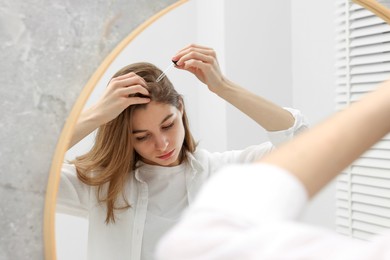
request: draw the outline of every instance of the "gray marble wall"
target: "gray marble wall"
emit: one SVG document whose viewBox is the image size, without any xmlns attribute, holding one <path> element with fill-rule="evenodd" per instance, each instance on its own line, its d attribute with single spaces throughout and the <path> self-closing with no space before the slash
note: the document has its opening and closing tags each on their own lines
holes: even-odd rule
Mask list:
<svg viewBox="0 0 390 260">
<path fill-rule="evenodd" d="M 42 0 L 24 1 L 20 0 L 4 1 L 0 1 L 0 177 L 0 260 L 37 259 L 44 259 L 43 238 L 43 215 L 45 191 L 51 162 L 55 147 L 65 121 L 73 105 L 86 82 L 108 53 L 135 28 L 155 13 L 177 1 L 174 0 L 120 0 L 48 1 Z"/>
</svg>

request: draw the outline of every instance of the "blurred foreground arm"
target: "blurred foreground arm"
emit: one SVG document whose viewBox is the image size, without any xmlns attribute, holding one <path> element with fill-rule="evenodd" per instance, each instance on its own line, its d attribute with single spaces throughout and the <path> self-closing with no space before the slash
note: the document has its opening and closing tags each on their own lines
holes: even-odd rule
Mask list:
<svg viewBox="0 0 390 260">
<path fill-rule="evenodd" d="M 291 260 L 306 259 L 328 259 L 337 260 L 354 259 L 365 260 L 374 259 L 379 260 L 390 259 L 390 250 L 388 246 L 390 234 L 373 243 L 359 241 L 344 237 L 328 230 L 313 227 L 295 222 L 310 196 L 314 195 L 335 176 L 390 131 L 390 82 L 385 82 L 374 92 L 315 127 L 306 131 L 257 163 L 250 165 L 232 166 L 218 173 L 204 186 L 193 205 L 188 210 L 179 224 L 171 230 L 161 242 L 157 253 L 158 259 L 214 260 L 219 259 L 287 259 Z"/>
<path fill-rule="evenodd" d="M 385 135 L 390 131 L 390 80 L 380 85 L 376 91 L 365 96 L 362 100 L 355 103 L 350 106 L 309 131 L 304 135 L 300 136 L 283 146 L 276 152 L 265 158 L 262 162 L 276 165 L 287 170 L 297 177 L 305 186 L 310 196 L 314 195 L 332 179 Z"/>
</svg>

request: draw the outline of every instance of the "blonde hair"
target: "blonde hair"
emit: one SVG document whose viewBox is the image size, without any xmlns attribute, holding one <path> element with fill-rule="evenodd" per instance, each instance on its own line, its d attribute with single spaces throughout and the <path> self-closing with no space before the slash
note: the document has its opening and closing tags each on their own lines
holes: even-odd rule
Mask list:
<svg viewBox="0 0 390 260">
<path fill-rule="evenodd" d="M 131 207 L 124 194 L 124 186 L 136 169 L 136 164 L 140 158 L 133 147 L 131 135 L 132 131 L 132 114 L 135 108 L 147 105 L 144 104 L 140 105 L 133 105 L 124 110 L 120 115 L 113 120 L 99 127 L 97 133 L 94 145 L 88 153 L 78 157 L 72 162 L 76 166 L 78 178 L 85 184 L 98 187 L 96 195 L 100 203 L 106 203 L 107 210 L 106 223 L 115 223 L 115 216 L 114 211 L 124 209 Z M 191 134 L 182 96 L 175 90 L 172 84 L 167 77 L 156 83 L 156 79 L 163 72 L 151 63 L 140 62 L 129 65 L 123 68 L 116 73 L 112 78 L 132 72 L 142 77 L 147 83 L 147 88 L 150 94 L 151 100 L 161 103 L 169 104 L 183 110 L 183 123 L 185 132 L 185 136 L 180 156 L 181 163 L 187 159 L 187 153 L 193 153 L 196 148 L 196 144 Z M 120 204 L 118 200 L 118 196 L 122 196 L 124 203 Z M 108 188 L 104 188 L 107 184 Z"/>
</svg>

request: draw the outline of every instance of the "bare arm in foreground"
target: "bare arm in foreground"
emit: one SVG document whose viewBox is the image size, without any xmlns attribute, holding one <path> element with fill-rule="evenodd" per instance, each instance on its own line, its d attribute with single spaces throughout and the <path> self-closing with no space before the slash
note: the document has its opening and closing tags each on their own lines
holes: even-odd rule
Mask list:
<svg viewBox="0 0 390 260">
<path fill-rule="evenodd" d="M 158 259 L 185 259 L 189 260 L 200 259 L 204 260 L 213 259 L 331 259 L 335 260 L 354 259 L 364 260 L 373 259 L 379 260 L 388 259 L 390 252 L 389 246 L 390 234 L 372 243 L 353 240 L 330 231 L 302 224 L 296 221 L 306 202 L 341 171 L 390 131 L 390 81 L 386 81 L 375 91 L 322 123 L 308 130 L 254 164 L 227 167 L 208 182 L 198 196 L 194 204 L 180 222 L 161 242 L 157 253 Z"/>
</svg>

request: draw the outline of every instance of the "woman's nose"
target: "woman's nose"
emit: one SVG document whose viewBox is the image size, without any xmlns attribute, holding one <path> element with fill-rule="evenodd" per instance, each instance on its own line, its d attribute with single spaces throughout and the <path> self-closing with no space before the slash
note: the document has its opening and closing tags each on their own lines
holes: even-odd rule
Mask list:
<svg viewBox="0 0 390 260">
<path fill-rule="evenodd" d="M 168 138 L 164 135 L 160 135 L 162 136 L 158 136 L 155 141 L 155 145 L 156 149 L 163 151 L 167 148 L 168 144 Z"/>
</svg>

